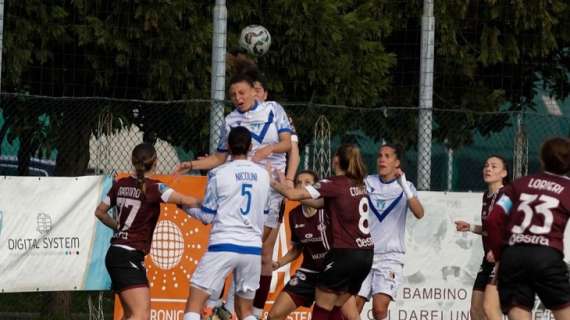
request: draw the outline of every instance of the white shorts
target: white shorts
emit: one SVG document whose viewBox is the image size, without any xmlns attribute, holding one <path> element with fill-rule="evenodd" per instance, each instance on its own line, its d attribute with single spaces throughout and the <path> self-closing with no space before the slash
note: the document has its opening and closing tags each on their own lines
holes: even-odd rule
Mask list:
<svg viewBox="0 0 570 320">
<path fill-rule="evenodd" d="M 227 275 L 233 271 L 233 279 L 237 295 L 245 299 L 253 299 L 259 286 L 261 271 L 261 255 L 234 253 L 236 252 L 214 252 L 208 251 L 201 258 L 194 272 L 190 281 L 191 285 L 205 291 L 212 296 L 217 298 L 221 292 Z"/>
<path fill-rule="evenodd" d="M 373 296 L 380 293 L 390 296 L 392 300 L 395 300 L 397 293 L 402 281 L 403 269 L 403 263 L 395 260 L 382 260 L 378 261 L 375 261 L 368 275 L 362 284 L 358 295 L 368 300 Z"/>
<path fill-rule="evenodd" d="M 271 189 L 270 194 L 270 206 L 269 213 L 265 215 L 265 220 L 264 225 L 269 228 L 276 229 L 279 225 L 279 218 L 281 207 L 284 197 L 273 189 Z"/>
</svg>

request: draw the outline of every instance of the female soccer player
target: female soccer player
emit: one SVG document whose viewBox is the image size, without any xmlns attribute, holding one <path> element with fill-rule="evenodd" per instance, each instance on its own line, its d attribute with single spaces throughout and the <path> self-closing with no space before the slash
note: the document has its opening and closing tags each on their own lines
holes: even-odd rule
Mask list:
<svg viewBox="0 0 570 320">
<path fill-rule="evenodd" d="M 405 174 L 401 169 L 403 149 L 396 145 L 388 144 L 380 147 L 377 156 L 377 165 L 378 175 L 370 175 L 365 179 L 370 202 L 370 208 L 372 212 L 369 226 L 374 244 L 374 257 L 372 269 L 364 281 L 358 294 L 355 298 L 357 314 L 350 318 L 358 318 L 366 301 L 373 297 L 373 315 L 376 320 L 386 319 L 388 315 L 388 308 L 391 301 L 395 299 L 402 279 L 405 250 L 405 227 L 408 208 L 417 219 L 421 219 L 424 214 L 424 210 L 418 198 L 414 185 L 406 180 Z M 344 314 L 350 314 L 354 308 L 350 307 L 351 299 L 343 309 Z"/>
<path fill-rule="evenodd" d="M 227 158 L 227 133 L 231 127 L 238 125 L 244 126 L 252 132 L 252 148 L 248 156 L 253 161 L 264 167 L 268 163 L 278 171 L 284 172 L 286 167 L 286 153 L 291 150 L 291 134 L 293 130 L 286 114 L 281 105 L 273 101 L 260 102 L 254 85 L 259 81 L 258 72 L 251 67 L 235 66 L 236 73 L 230 81 L 230 94 L 232 102 L 236 109 L 226 116 L 217 153 L 202 159 L 181 163 L 177 169 L 178 173 L 194 169 L 211 169 L 225 162 Z M 255 313 L 259 314 L 263 308 L 270 286 L 272 270 L 272 254 L 278 232 L 279 218 L 283 197 L 276 192 L 272 192 L 270 213 L 266 215 L 262 261 L 262 276 L 260 280 L 260 291 L 256 296 Z M 287 175 L 294 178 L 293 166 L 296 171 L 297 165 L 290 165 Z"/>
<path fill-rule="evenodd" d="M 262 272 L 260 282 L 260 287 L 256 293 L 254 301 L 254 315 L 260 317 L 264 308 L 269 292 L 273 272 L 272 263 L 273 252 L 279 232 L 279 226 L 271 230 L 264 242 L 262 258 Z M 300 160 L 298 144 L 298 137 L 295 131 L 290 117 L 289 119 L 292 131 L 291 134 L 291 148 L 287 155 L 287 163 L 285 175 L 287 183 L 293 188 L 296 173 Z M 266 101 L 268 97 L 268 92 L 265 86 L 265 82 L 254 65 L 247 67 L 247 61 L 241 63 L 242 69 L 248 68 L 253 79 L 258 79 L 253 83 L 256 90 L 257 99 L 262 102 Z M 279 224 L 282 222 L 284 202 L 279 217 Z"/>
<path fill-rule="evenodd" d="M 511 320 L 530 319 L 536 293 L 543 304 L 550 309 L 557 320 L 570 319 L 570 285 L 567 266 L 563 259 L 564 234 L 570 214 L 570 179 L 567 175 L 570 171 L 570 139 L 557 137 L 545 141 L 541 148 L 540 156 L 543 172 L 519 178 L 504 188 L 503 193 L 487 218 L 488 244 L 490 250 L 486 257 L 492 262 L 500 259 L 497 284 L 502 310 Z M 507 243 L 503 250 L 504 225 L 508 237 Z"/>
<path fill-rule="evenodd" d="M 484 252 L 488 252 L 486 218 L 496 202 L 502 194 L 502 187 L 508 183 L 508 178 L 509 170 L 505 159 L 497 155 L 491 155 L 486 159 L 483 171 L 483 178 L 489 189 L 483 194 L 481 214 L 482 225 L 473 225 L 467 222 L 461 220 L 455 221 L 457 231 L 465 232 L 469 231 L 482 236 Z M 483 257 L 480 269 L 477 275 L 473 288 L 470 312 L 471 318 L 475 320 L 482 320 L 486 319 L 499 320 L 502 318 L 498 293 L 496 286 L 495 275 L 495 264 L 489 262 Z"/>
<path fill-rule="evenodd" d="M 254 80 L 246 74 L 237 74 L 230 80 L 230 91 L 232 102 L 237 108 L 226 116 L 222 130 L 222 134 L 216 153 L 199 160 L 184 162 L 177 166 L 177 173 L 183 173 L 193 169 L 205 170 L 214 168 L 224 163 L 228 159 L 227 146 L 227 136 L 231 128 L 240 125 L 246 127 L 252 133 L 252 148 L 248 155 L 251 160 L 264 167 L 267 163 L 271 163 L 272 167 L 281 172 L 285 171 L 285 153 L 291 149 L 291 127 L 287 115 L 279 104 L 271 101 L 262 103 L 256 100 L 256 92 L 254 86 Z M 279 211 L 282 198 L 279 194 L 273 193 L 271 200 L 271 210 L 266 219 L 267 234 L 271 228 L 277 227 Z"/>
<path fill-rule="evenodd" d="M 319 276 L 317 285 L 315 303 L 312 314 L 312 319 L 317 320 L 330 319 L 338 319 L 342 317 L 341 307 L 351 295 L 357 294 L 372 265 L 373 253 L 373 244 L 368 226 L 369 205 L 364 181 L 366 170 L 359 150 L 354 144 L 344 144 L 336 151 L 333 161 L 335 176 L 322 180 L 313 186 L 307 186 L 303 189 L 290 188 L 283 182 L 284 176 L 280 175 L 280 181 L 272 180 L 271 186 L 290 200 L 319 199 L 315 205 L 325 208 L 330 222 L 330 226 L 324 246 L 329 250 L 325 257 L 325 267 Z"/>
<path fill-rule="evenodd" d="M 144 266 L 144 257 L 149 251 L 151 245 L 153 233 L 160 213 L 160 203 L 165 202 L 194 207 L 198 206 L 198 199 L 180 194 L 156 180 L 149 178 L 155 169 L 157 162 L 157 157 L 155 149 L 152 144 L 144 143 L 136 146 L 132 152 L 132 161 L 135 171 L 133 175 L 119 180 L 113 185 L 107 196 L 97 207 L 95 214 L 105 225 L 116 231 L 111 240 L 111 245 L 106 256 L 106 266 L 111 278 L 113 290 L 118 293 L 124 310 L 124 319 L 148 319 L 150 315 L 150 298 L 146 270 Z M 117 208 L 117 220 L 113 219 L 107 212 L 112 206 Z"/>
<path fill-rule="evenodd" d="M 269 175 L 267 171 L 247 159 L 247 154 L 252 141 L 250 132 L 244 127 L 239 126 L 231 129 L 228 138 L 228 145 L 232 161 L 210 171 L 205 199 L 199 211 L 210 214 L 213 218 L 208 243 L 208 250 L 200 260 L 191 280 L 190 294 L 186 304 L 184 320 L 200 320 L 200 311 L 210 295 L 218 296 L 228 273 L 232 272 L 235 289 L 236 313 L 239 319 L 256 320 L 252 313 L 252 305 L 255 292 L 258 287 L 261 268 L 261 254 L 264 214 L 268 209 L 270 192 Z"/>
<path fill-rule="evenodd" d="M 275 320 L 284 319 L 299 306 L 311 307 L 314 301 L 317 279 L 324 266 L 324 258 L 327 251 L 323 243 L 326 238 L 326 230 L 325 213 L 323 209 L 316 209 L 302 204 L 292 209 L 289 215 L 289 224 L 291 232 L 291 240 L 293 247 L 288 253 L 273 264 L 274 271 L 286 265 L 293 261 L 303 254 L 303 264 L 297 269 L 295 277 L 291 279 L 278 296 L 269 313 L 268 319 Z M 315 172 L 308 170 L 304 170 L 297 175 L 295 183 L 297 188 L 302 188 L 316 183 L 318 179 Z"/>
</svg>

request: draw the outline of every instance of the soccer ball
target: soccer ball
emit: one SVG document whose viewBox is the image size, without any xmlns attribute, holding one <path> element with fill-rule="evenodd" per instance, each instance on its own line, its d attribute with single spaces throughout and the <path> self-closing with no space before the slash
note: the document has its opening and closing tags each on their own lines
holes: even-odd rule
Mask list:
<svg viewBox="0 0 570 320">
<path fill-rule="evenodd" d="M 260 56 L 264 55 L 268 51 L 271 44 L 271 36 L 269 32 L 265 27 L 258 25 L 251 25 L 246 27 L 241 31 L 240 40 L 239 42 L 241 47 L 251 54 L 256 56 Z"/>
</svg>

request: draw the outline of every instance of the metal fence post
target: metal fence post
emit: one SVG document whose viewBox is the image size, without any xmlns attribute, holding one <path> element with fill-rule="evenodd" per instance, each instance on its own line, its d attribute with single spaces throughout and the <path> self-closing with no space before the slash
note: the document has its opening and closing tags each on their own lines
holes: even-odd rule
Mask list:
<svg viewBox="0 0 570 320">
<path fill-rule="evenodd" d="M 211 92 L 211 96 L 212 102 L 210 115 L 209 142 L 209 151 L 211 155 L 215 152 L 220 136 L 220 129 L 223 122 L 224 114 L 225 82 L 225 77 L 227 26 L 227 9 L 225 0 L 216 0 L 215 7 L 213 13 L 213 29 L 212 52 Z"/>
<path fill-rule="evenodd" d="M 431 181 L 431 162 L 432 128 L 433 85 L 434 61 L 434 48 L 435 18 L 433 14 L 433 0 L 424 0 L 423 5 L 421 47 L 419 101 L 419 115 L 418 138 L 418 165 L 417 169 L 418 185 L 418 189 L 423 190 L 429 190 Z"/>
<path fill-rule="evenodd" d="M 526 132 L 524 127 L 524 123 L 523 119 L 524 115 L 522 111 L 517 114 L 517 127 L 513 149 L 513 179 L 518 178 L 527 174 L 528 170 L 528 141 Z"/>
</svg>

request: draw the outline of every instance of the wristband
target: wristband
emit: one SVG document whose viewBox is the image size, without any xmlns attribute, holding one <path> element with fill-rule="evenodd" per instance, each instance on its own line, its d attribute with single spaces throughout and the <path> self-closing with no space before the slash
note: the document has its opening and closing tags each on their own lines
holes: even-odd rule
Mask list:
<svg viewBox="0 0 570 320">
<path fill-rule="evenodd" d="M 405 174 L 401 173 L 403 174 L 399 176 L 397 180 L 403 190 L 404 194 L 406 195 L 407 199 L 410 199 L 414 197 L 414 194 L 410 188 L 408 184 L 406 179 Z"/>
<path fill-rule="evenodd" d="M 476 225 L 472 224 L 471 224 L 469 228 L 469 231 L 473 233 L 475 233 L 476 229 Z"/>
</svg>

